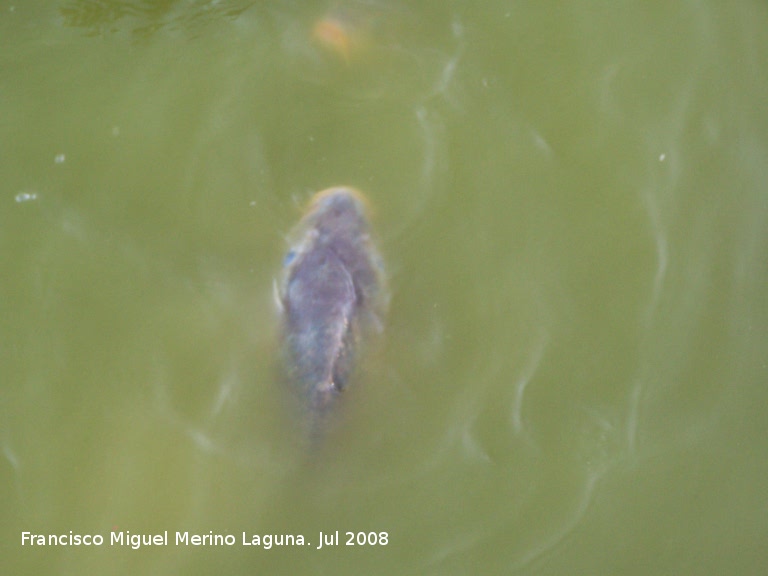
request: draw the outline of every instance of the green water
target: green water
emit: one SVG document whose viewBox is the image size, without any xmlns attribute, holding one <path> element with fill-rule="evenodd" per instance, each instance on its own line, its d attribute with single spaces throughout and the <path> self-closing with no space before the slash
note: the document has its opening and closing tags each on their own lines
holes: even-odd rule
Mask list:
<svg viewBox="0 0 768 576">
<path fill-rule="evenodd" d="M 0 524 L 0 556 L 8 574 L 697 574 L 763 574 L 767 572 L 768 388 L 768 9 L 763 2 L 525 2 L 179 2 L 60 0 L 0 4 Z M 272 295 L 290 231 L 312 192 L 336 184 L 353 185 L 366 193 L 388 272 L 391 301 L 382 340 L 367 355 L 322 446 L 308 453 L 276 373 L 278 318 Z M 22 533 L 102 535 L 102 546 L 22 546 Z M 323 18 L 342 21 L 345 47 L 320 44 L 311 31 Z M 244 546 L 241 535 L 303 535 L 305 546 Z M 168 534 L 168 544 L 140 546 L 109 544 L 112 533 Z M 213 546 L 175 544 L 175 533 L 232 535 L 236 544 Z M 376 544 L 345 546 L 347 532 L 373 534 Z M 318 549 L 320 533 L 340 533 L 339 544 Z"/>
</svg>

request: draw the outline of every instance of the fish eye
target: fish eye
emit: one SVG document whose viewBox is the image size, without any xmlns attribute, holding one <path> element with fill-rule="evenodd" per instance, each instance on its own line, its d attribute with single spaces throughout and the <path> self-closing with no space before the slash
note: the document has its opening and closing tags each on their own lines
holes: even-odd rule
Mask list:
<svg viewBox="0 0 768 576">
<path fill-rule="evenodd" d="M 283 266 L 285 267 L 290 265 L 295 259 L 297 254 L 295 250 L 293 249 L 292 249 L 288 251 L 284 257 L 283 262 Z"/>
</svg>

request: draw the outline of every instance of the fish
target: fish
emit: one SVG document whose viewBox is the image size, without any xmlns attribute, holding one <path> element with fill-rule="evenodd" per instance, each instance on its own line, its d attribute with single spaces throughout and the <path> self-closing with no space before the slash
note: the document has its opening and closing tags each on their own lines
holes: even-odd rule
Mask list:
<svg viewBox="0 0 768 576">
<path fill-rule="evenodd" d="M 359 30 L 355 30 L 349 22 L 342 18 L 333 14 L 329 14 L 317 21 L 313 26 L 311 37 L 314 42 L 329 53 L 338 56 L 344 63 L 349 64 L 354 56 L 360 53 L 366 41 L 365 37 Z"/>
<path fill-rule="evenodd" d="M 383 264 L 370 232 L 368 202 L 361 192 L 351 187 L 342 186 L 322 190 L 312 197 L 303 216 L 290 235 L 290 247 L 284 259 L 282 279 L 276 293 L 281 316 L 282 335 L 286 373 L 313 418 L 318 422 L 332 409 L 340 395 L 347 389 L 363 346 L 374 334 L 381 333 L 388 302 Z"/>
<path fill-rule="evenodd" d="M 373 52 L 399 44 L 405 31 L 405 24 L 413 20 L 414 16 L 411 12 L 390 2 L 385 3 L 366 0 L 346 0 L 334 5 L 313 23 L 310 36 L 313 43 L 325 53 L 349 66 Z"/>
</svg>

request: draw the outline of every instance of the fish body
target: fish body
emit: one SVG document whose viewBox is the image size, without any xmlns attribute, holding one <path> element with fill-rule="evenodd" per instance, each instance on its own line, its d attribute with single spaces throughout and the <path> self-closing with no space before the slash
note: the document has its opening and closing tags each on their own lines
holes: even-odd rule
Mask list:
<svg viewBox="0 0 768 576">
<path fill-rule="evenodd" d="M 318 414 L 324 413 L 334 404 L 334 400 L 348 385 L 360 347 L 370 333 L 381 329 L 386 300 L 381 259 L 371 239 L 365 198 L 353 188 L 338 187 L 321 191 L 313 197 L 305 214 L 292 234 L 293 242 L 284 262 L 284 272 L 278 296 L 283 315 L 282 326 L 287 368 L 290 380 L 297 384 L 311 411 Z"/>
</svg>

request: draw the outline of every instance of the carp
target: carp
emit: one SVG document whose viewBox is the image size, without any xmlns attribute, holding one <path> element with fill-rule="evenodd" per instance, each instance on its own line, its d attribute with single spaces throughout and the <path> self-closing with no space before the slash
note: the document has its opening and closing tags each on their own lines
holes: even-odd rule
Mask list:
<svg viewBox="0 0 768 576">
<path fill-rule="evenodd" d="M 388 301 L 381 258 L 370 235 L 367 202 L 361 193 L 350 187 L 334 187 L 315 193 L 305 213 L 289 237 L 291 246 L 285 257 L 282 278 L 276 294 L 282 317 L 282 335 L 286 369 L 290 381 L 298 387 L 300 395 L 314 417 L 322 416 L 335 404 L 335 400 L 347 387 L 362 345 L 374 333 L 381 332 Z"/>
</svg>

